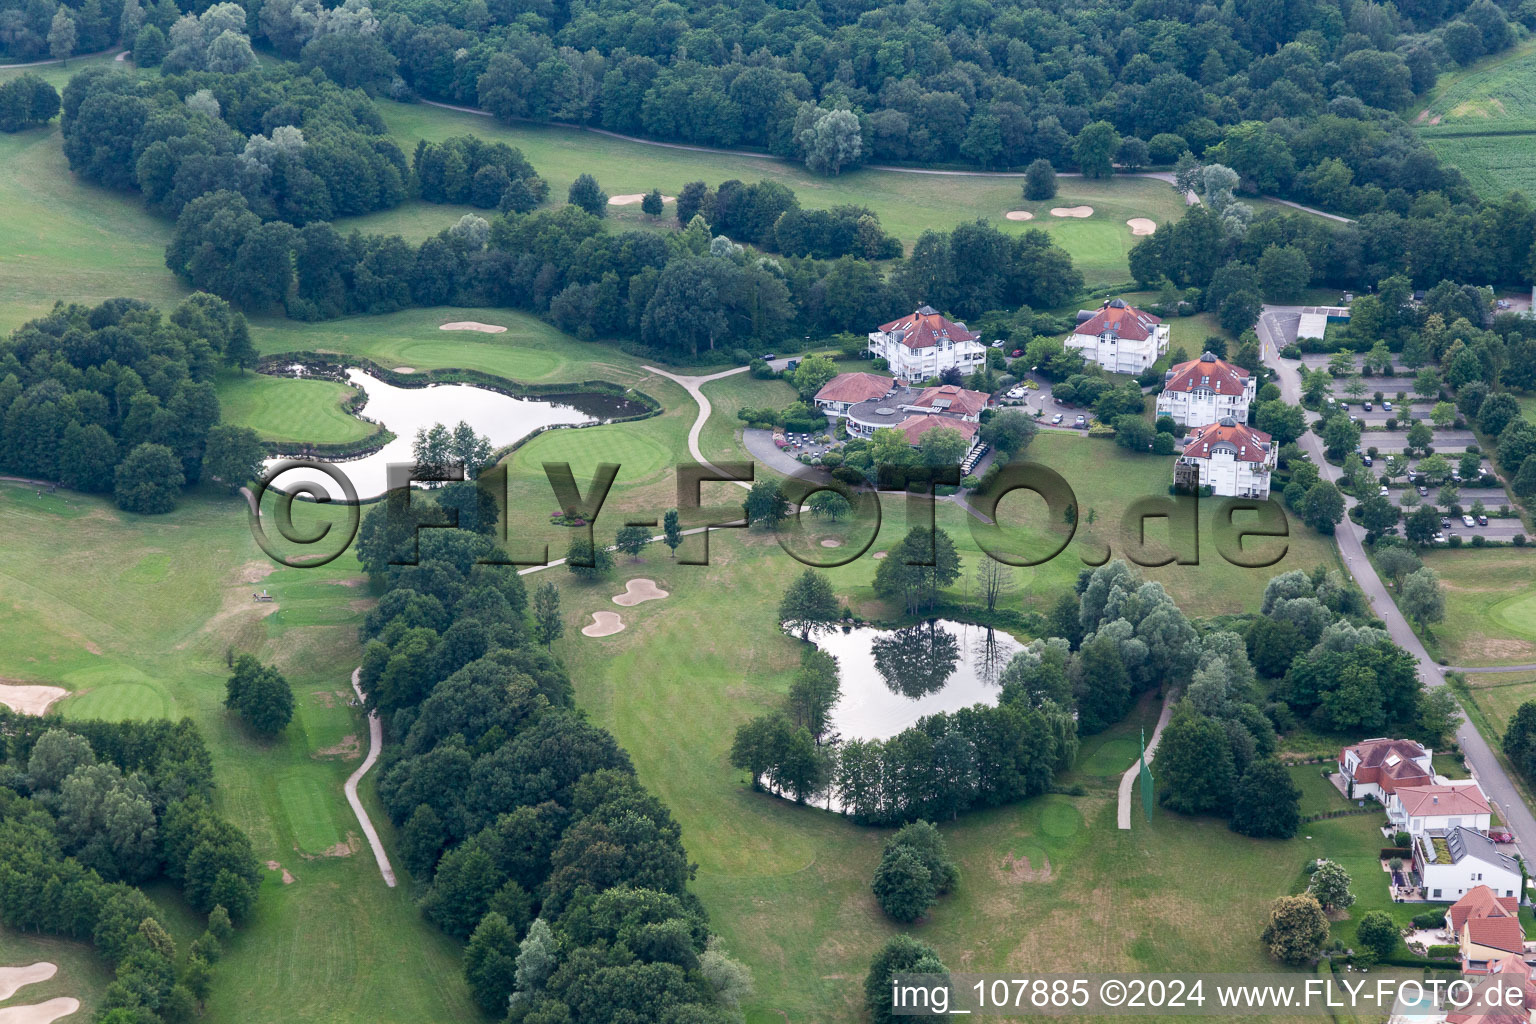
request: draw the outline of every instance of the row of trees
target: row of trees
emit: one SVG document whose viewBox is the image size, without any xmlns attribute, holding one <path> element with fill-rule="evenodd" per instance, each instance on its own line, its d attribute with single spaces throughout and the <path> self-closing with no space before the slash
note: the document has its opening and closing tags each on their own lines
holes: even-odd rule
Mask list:
<svg viewBox="0 0 1536 1024">
<path fill-rule="evenodd" d="M 221 424 L 213 378 L 220 365 L 253 365 L 255 355 L 244 316 L 213 295 L 194 294 L 166 316 L 138 300 L 113 299 L 93 308 L 59 304 L 47 316 L 28 322 L 0 344 L 0 467 L 19 475 L 53 481 L 85 492 L 112 492 L 123 509 L 143 513 L 170 512 L 183 485 L 214 478 L 234 489 L 259 473 L 265 450 L 252 430 Z"/>
<path fill-rule="evenodd" d="M 359 556 L 383 595 L 360 629 L 365 648 L 360 680 L 368 706 L 382 714 L 391 735 L 379 784 L 381 803 L 400 831 L 402 860 L 428 886 L 421 900 L 423 914 L 446 933 L 467 941 L 463 966 L 473 999 L 490 1016 L 517 1021 L 619 1019 L 729 1021 L 751 978 L 711 938 L 702 907 L 686 889 L 693 872 L 671 812 L 637 782 L 629 758 L 610 735 L 577 713 L 565 669 L 535 642 L 547 628 L 540 617 L 529 630 L 527 594 L 513 567 L 480 562 L 494 553 L 495 510 L 474 519 L 476 529 L 414 531 L 410 526 L 422 503 L 458 508 L 477 500 L 468 482 L 434 488 L 428 497 L 392 494 L 367 514 L 359 535 Z"/>
<path fill-rule="evenodd" d="M 9 927 L 90 942 L 116 974 L 101 1000 L 103 1019 L 141 1024 L 184 1024 L 194 1017 L 208 993 L 215 964 L 235 922 L 250 915 L 261 875 L 247 836 L 211 810 L 212 768 L 206 747 L 191 720 L 114 723 L 41 720 L 0 710 L 5 740 L 4 782 L 0 786 L 0 917 Z M 137 885 L 168 880 L 195 910 L 207 915 L 207 931 L 180 957 L 160 911 Z"/>
</svg>

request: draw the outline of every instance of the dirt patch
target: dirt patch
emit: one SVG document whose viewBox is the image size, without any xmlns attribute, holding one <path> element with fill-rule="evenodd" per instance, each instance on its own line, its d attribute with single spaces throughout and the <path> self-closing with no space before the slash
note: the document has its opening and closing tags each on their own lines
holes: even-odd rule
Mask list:
<svg viewBox="0 0 1536 1024">
<path fill-rule="evenodd" d="M 593 622 L 582 629 L 583 635 L 594 638 L 606 637 L 622 631 L 625 627 L 620 616 L 616 613 L 604 611 L 592 612 Z"/>
<path fill-rule="evenodd" d="M 1130 228 L 1133 236 L 1141 236 L 1152 235 L 1156 229 L 1156 223 L 1150 218 L 1130 218 L 1126 223 Z"/>
<path fill-rule="evenodd" d="M 58 997 L 48 1001 L 28 1006 L 19 1006 L 0 1009 L 0 1024 L 46 1024 L 74 1013 L 79 1009 L 79 1001 L 72 997 Z"/>
<path fill-rule="evenodd" d="M 1092 206 L 1081 205 L 1072 207 L 1057 207 L 1050 210 L 1051 216 L 1069 218 L 1084 218 L 1091 217 L 1094 212 Z"/>
<path fill-rule="evenodd" d="M 1015 210 L 1005 213 L 1005 219 L 1011 221 L 1027 221 L 1032 220 L 1034 216 L 1032 212 L 1021 210 Z"/>
<path fill-rule="evenodd" d="M 19 967 L 0 967 L 0 1001 L 7 1000 L 24 986 L 47 980 L 55 975 L 58 969 L 56 964 L 49 962 L 38 962 L 30 965 Z"/>
<path fill-rule="evenodd" d="M 354 833 L 349 832 L 345 840 L 315 854 L 300 854 L 304 859 L 309 860 L 321 858 L 341 858 L 350 857 L 361 848 L 361 839 Z"/>
<path fill-rule="evenodd" d="M 277 861 L 273 860 L 268 860 L 266 864 L 267 869 L 271 871 L 280 871 L 283 885 L 292 885 L 295 880 L 294 876 Z"/>
<path fill-rule="evenodd" d="M 276 565 L 269 561 L 253 561 L 244 564 L 239 570 L 238 581 L 243 585 L 256 584 L 275 571 Z"/>
<path fill-rule="evenodd" d="M 872 557 L 877 560 L 880 560 L 886 558 L 889 552 L 881 550 L 874 553 Z"/>
<path fill-rule="evenodd" d="M 1524 663 L 1531 660 L 1536 653 L 1536 645 L 1514 638 L 1496 637 L 1481 633 L 1471 633 L 1460 644 L 1456 663 L 1463 664 L 1469 661 L 1478 661 L 1492 663 Z"/>
<path fill-rule="evenodd" d="M 1029 856 L 1016 857 L 1010 853 L 1003 861 L 998 870 L 998 874 L 1005 880 L 1017 884 L 1049 881 L 1054 874 L 1047 856 L 1042 856 L 1040 867 L 1034 867 Z"/>
<path fill-rule="evenodd" d="M 96 643 L 87 640 L 82 642 L 82 647 L 89 653 L 96 656 L 102 656 L 102 649 Z"/>
<path fill-rule="evenodd" d="M 327 709 L 334 708 L 339 701 L 345 702 L 350 695 L 347 691 L 312 691 L 311 694 L 317 705 Z"/>
<path fill-rule="evenodd" d="M 825 548 L 836 548 L 842 546 L 842 541 L 834 538 L 828 538 L 820 541 L 820 545 Z"/>
<path fill-rule="evenodd" d="M 365 585 L 367 581 L 365 577 L 348 577 L 323 581 L 328 585 L 355 588 L 361 587 Z"/>
<path fill-rule="evenodd" d="M 21 714 L 40 716 L 44 714 L 53 703 L 69 695 L 69 691 L 57 686 L 22 684 L 0 683 L 0 703 Z"/>
<path fill-rule="evenodd" d="M 608 204 L 615 206 L 635 205 L 641 203 L 648 193 L 615 195 L 609 198 Z M 663 203 L 670 203 L 675 201 L 675 197 L 663 195 L 662 199 Z"/>
<path fill-rule="evenodd" d="M 311 756 L 316 759 L 335 758 L 350 760 L 358 758 L 362 752 L 360 737 L 354 733 L 345 737 L 338 743 L 332 746 L 314 751 Z"/>
<path fill-rule="evenodd" d="M 626 584 L 625 592 L 612 598 L 613 603 L 626 607 L 634 606 L 648 601 L 664 599 L 669 596 L 669 592 L 659 588 L 654 581 L 646 578 L 630 579 Z"/>
<path fill-rule="evenodd" d="M 504 326 L 494 325 L 471 321 L 461 321 L 442 324 L 439 329 L 445 331 L 470 331 L 495 334 L 503 333 L 508 329 Z"/>
</svg>

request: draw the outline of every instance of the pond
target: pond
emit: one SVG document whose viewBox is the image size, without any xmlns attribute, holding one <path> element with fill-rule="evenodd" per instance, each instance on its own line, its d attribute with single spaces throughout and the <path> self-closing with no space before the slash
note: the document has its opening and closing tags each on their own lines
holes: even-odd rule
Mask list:
<svg viewBox="0 0 1536 1024">
<path fill-rule="evenodd" d="M 377 497 L 387 489 L 387 465 L 412 462 L 416 431 L 441 422 L 451 430 L 460 420 L 468 423 L 497 449 L 515 442 L 544 427 L 593 425 L 645 411 L 643 406 L 626 398 L 600 393 L 549 394 L 535 399 L 514 397 L 489 388 L 468 384 L 436 384 L 412 388 L 394 386 L 356 367 L 345 370 L 346 381 L 366 392 L 368 400 L 359 412 L 362 418 L 380 423 L 396 435 L 394 440 L 362 458 L 332 459 L 349 478 L 361 500 Z M 286 489 L 302 480 L 317 481 L 335 501 L 343 497 L 336 484 L 320 473 L 299 469 L 283 474 L 277 483 Z"/>
<path fill-rule="evenodd" d="M 995 705 L 999 699 L 1001 671 L 1022 646 L 1008 633 L 983 626 L 939 619 L 896 630 L 861 627 L 845 630 L 839 626 L 813 629 L 807 639 L 838 659 L 841 697 L 831 713 L 831 732 L 844 740 L 886 739 L 915 724 L 922 717 L 978 704 Z"/>
</svg>

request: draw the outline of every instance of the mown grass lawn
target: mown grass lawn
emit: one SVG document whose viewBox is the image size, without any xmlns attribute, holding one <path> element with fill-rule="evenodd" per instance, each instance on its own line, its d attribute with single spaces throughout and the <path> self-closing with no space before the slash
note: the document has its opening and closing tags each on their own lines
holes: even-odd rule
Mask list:
<svg viewBox="0 0 1536 1024">
<path fill-rule="evenodd" d="M 333 443 L 359 440 L 373 432 L 373 425 L 360 420 L 342 405 L 355 394 L 355 389 L 339 381 L 283 378 L 254 373 L 224 372 L 217 383 L 222 422 L 253 428 L 264 440 L 318 443 Z"/>
<path fill-rule="evenodd" d="M 863 205 L 876 212 L 886 230 L 911 245 L 924 230 L 947 228 L 983 217 L 1009 233 L 1038 227 L 1047 230 L 1069 252 L 1091 286 L 1124 282 L 1130 277 L 1125 258 L 1135 241 L 1125 221 L 1143 216 L 1165 224 L 1183 215 L 1183 201 L 1164 181 L 1121 177 L 1098 181 L 1061 177 L 1058 197 L 1040 204 L 1021 199 L 1021 178 L 983 175 L 925 175 L 861 168 L 830 178 L 813 175 L 802 166 L 769 158 L 688 151 L 625 141 L 573 129 L 529 124 L 502 125 L 490 118 L 418 104 L 408 106 L 381 99 L 376 103 L 398 144 L 409 154 L 419 139 L 436 140 L 469 133 L 517 146 L 551 186 L 551 197 L 559 201 L 578 174 L 592 173 L 609 195 L 646 192 L 655 187 L 672 196 L 688 181 L 703 180 L 713 186 L 732 178 L 750 182 L 768 178 L 790 186 L 807 209 L 847 204 Z M 1053 217 L 1050 208 L 1093 205 L 1094 216 L 1083 219 Z M 632 208 L 615 208 L 615 217 L 626 225 L 656 226 Z M 1012 210 L 1029 210 L 1035 217 L 1029 222 L 1007 221 L 1003 215 Z M 445 208 L 441 226 L 449 226 L 464 211 Z"/>
<path fill-rule="evenodd" d="M 279 863 L 296 878 L 290 886 L 269 870 L 254 920 L 241 929 L 218 968 L 207 1020 L 250 1022 L 341 1022 L 469 1019 L 474 1014 L 462 981 L 457 948 L 422 920 L 414 904 L 415 886 L 406 878 L 396 890 L 385 889 L 342 794 L 342 782 L 356 765 L 367 732 L 358 711 L 348 705 L 350 671 L 358 660 L 356 627 L 370 599 L 350 555 L 320 569 L 275 570 L 250 537 L 242 500 L 209 494 L 189 495 L 174 514 L 155 517 L 127 516 L 105 501 L 64 492 L 38 497 L 32 488 L 0 484 L 0 593 L 0 678 L 65 686 L 75 694 L 57 707 L 69 717 L 193 717 L 213 752 L 220 810 L 250 834 L 260 860 Z M 227 651 L 249 651 L 278 665 L 294 687 L 298 713 L 284 736 L 270 743 L 252 739 L 222 708 Z M 0 934 L 0 963 L 52 959 L 65 969 L 48 986 L 81 998 L 89 1013 L 108 979 L 88 949 L 40 937 Z M 193 933 L 195 917 L 160 888 L 181 939 Z M 277 597 L 272 604 L 256 604 L 250 594 L 264 588 Z"/>
<path fill-rule="evenodd" d="M 1468 666 L 1536 663 L 1536 551 L 1529 548 L 1433 549 L 1423 553 L 1424 564 L 1439 574 L 1445 598 L 1445 619 L 1431 627 L 1446 664 Z"/>
</svg>

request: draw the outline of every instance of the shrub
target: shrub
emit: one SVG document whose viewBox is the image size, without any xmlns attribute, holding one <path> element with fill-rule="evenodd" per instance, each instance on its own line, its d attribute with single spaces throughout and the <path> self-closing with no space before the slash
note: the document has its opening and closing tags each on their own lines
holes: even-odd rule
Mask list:
<svg viewBox="0 0 1536 1024">
<path fill-rule="evenodd" d="M 1410 847 L 1412 842 L 1411 835 L 1405 831 L 1398 831 L 1394 837 L 1395 844 L 1399 847 Z"/>
<path fill-rule="evenodd" d="M 1446 917 L 1444 909 L 1419 914 L 1410 919 L 1413 926 L 1419 929 L 1429 929 L 1439 927 L 1445 923 Z"/>
<path fill-rule="evenodd" d="M 1511 538 L 1515 547 L 1523 547 L 1526 545 L 1527 537 L 1522 533 L 1518 533 Z"/>
<path fill-rule="evenodd" d="M 1439 944 L 1429 946 L 1426 951 L 1426 955 L 1431 959 L 1450 958 L 1455 958 L 1459 956 L 1460 952 L 1459 946 L 1451 944 Z"/>
</svg>

